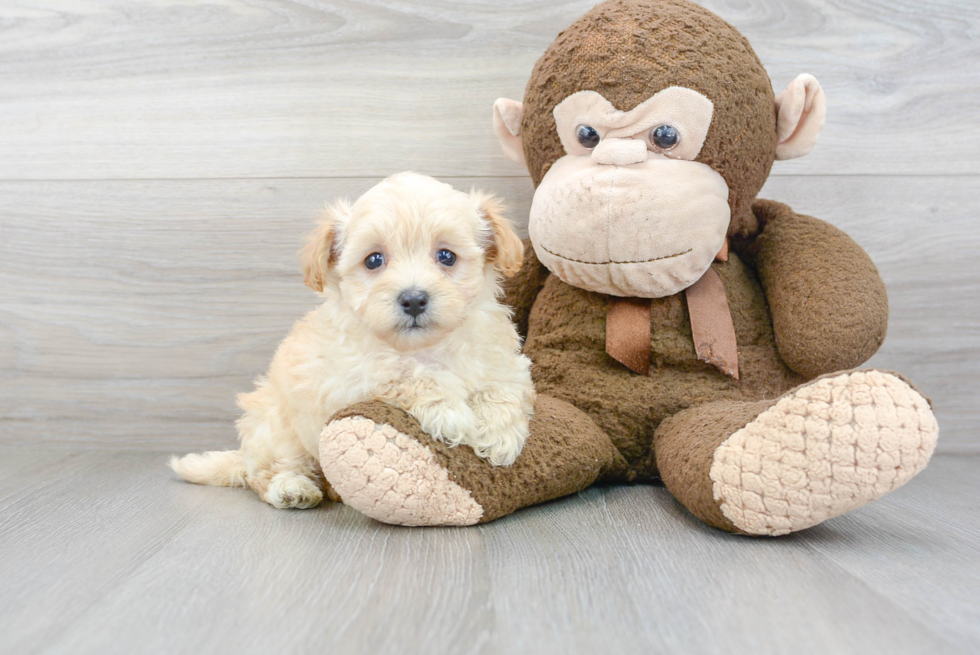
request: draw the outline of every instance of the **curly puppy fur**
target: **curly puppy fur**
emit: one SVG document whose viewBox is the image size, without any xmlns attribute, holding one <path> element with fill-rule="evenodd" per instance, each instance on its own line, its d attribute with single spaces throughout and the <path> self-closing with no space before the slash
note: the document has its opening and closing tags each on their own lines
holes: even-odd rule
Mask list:
<svg viewBox="0 0 980 655">
<path fill-rule="evenodd" d="M 257 380 L 255 391 L 238 395 L 238 406 L 245 412 L 238 423 L 240 450 L 193 454 L 171 460 L 172 469 L 189 481 L 201 484 L 250 487 L 266 502 L 278 508 L 308 508 L 317 505 L 328 490 L 317 463 L 318 439 L 324 426 L 336 412 L 362 401 L 381 400 L 411 413 L 431 437 L 450 445 L 465 444 L 494 465 L 511 465 L 524 446 L 534 401 L 529 359 L 519 353 L 521 345 L 508 308 L 498 302 L 501 275 L 514 275 L 523 261 L 523 245 L 513 231 L 498 199 L 479 192 L 464 193 L 429 177 L 407 172 L 386 179 L 352 204 L 344 200 L 330 207 L 301 252 L 306 284 L 323 295 L 323 304 L 298 322 L 276 352 L 267 374 Z M 415 316 L 404 303 L 405 293 L 425 293 L 424 310 Z M 456 256 L 451 264 L 437 254 L 446 249 Z"/>
</svg>

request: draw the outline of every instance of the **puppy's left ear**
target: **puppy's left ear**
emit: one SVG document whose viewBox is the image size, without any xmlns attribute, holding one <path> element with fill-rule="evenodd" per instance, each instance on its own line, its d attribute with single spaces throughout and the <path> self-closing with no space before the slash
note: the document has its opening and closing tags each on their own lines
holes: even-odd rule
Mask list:
<svg viewBox="0 0 980 655">
<path fill-rule="evenodd" d="M 351 209 L 349 202 L 344 199 L 327 208 L 316 227 L 307 238 L 306 244 L 300 251 L 305 284 L 315 291 L 321 292 L 333 276 L 333 271 L 339 252 L 339 236 L 342 226 L 346 224 L 349 218 Z"/>
<path fill-rule="evenodd" d="M 508 277 L 515 275 L 520 269 L 523 263 L 523 256 L 524 250 L 523 243 L 514 231 L 511 221 L 505 214 L 505 204 L 495 196 L 475 191 L 470 194 L 475 198 L 478 204 L 479 210 L 492 229 L 492 242 L 486 247 L 486 260 L 493 263 L 498 270 Z"/>
</svg>

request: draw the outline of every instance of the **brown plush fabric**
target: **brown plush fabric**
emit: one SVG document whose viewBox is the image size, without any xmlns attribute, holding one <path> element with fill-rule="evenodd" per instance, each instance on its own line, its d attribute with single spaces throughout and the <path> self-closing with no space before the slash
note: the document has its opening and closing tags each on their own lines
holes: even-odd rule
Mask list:
<svg viewBox="0 0 980 655">
<path fill-rule="evenodd" d="M 513 276 L 502 281 L 502 285 L 504 292 L 503 302 L 513 310 L 513 319 L 522 338 L 527 335 L 528 319 L 532 306 L 549 273 L 536 257 L 530 239 L 525 239 L 523 243 L 524 249 L 524 261 L 519 271 Z"/>
<path fill-rule="evenodd" d="M 577 492 L 591 485 L 603 473 L 625 469 L 625 462 L 607 438 L 584 413 L 559 400 L 539 395 L 535 404 L 535 414 L 531 422 L 531 434 L 517 462 L 509 467 L 493 467 L 466 446 L 453 448 L 434 440 L 422 431 L 417 421 L 402 410 L 380 402 L 361 403 L 335 415 L 334 420 L 352 416 L 362 416 L 378 423 L 386 423 L 428 447 L 447 470 L 451 479 L 470 492 L 473 498 L 483 509 L 482 522 L 488 522 L 521 508 Z"/>
<path fill-rule="evenodd" d="M 776 115 L 774 94 L 768 75 L 746 39 L 731 26 L 706 9 L 685 0 L 611 0 L 596 6 L 558 36 L 535 66 L 525 92 L 522 128 L 526 160 L 535 185 L 539 184 L 549 167 L 564 154 L 551 111 L 561 100 L 578 91 L 592 90 L 601 94 L 618 109 L 627 112 L 666 87 L 683 86 L 699 92 L 715 103 L 712 123 L 698 160 L 722 174 L 729 187 L 732 216 L 730 235 L 749 235 L 757 229 L 750 205 L 766 179 L 774 159 L 776 140 Z"/>
<path fill-rule="evenodd" d="M 624 476 L 614 472 L 605 477 L 611 480 L 651 480 L 657 475 L 650 456 L 654 433 L 662 420 L 689 407 L 721 399 L 754 401 L 763 398 L 773 398 L 805 381 L 782 362 L 776 347 L 766 300 L 756 276 L 734 252 L 727 263 L 713 263 L 726 288 L 739 350 L 740 381 L 736 381 L 696 356 L 684 293 L 651 301 L 651 369 L 648 377 L 635 374 L 605 353 L 606 296 L 577 289 L 549 275 L 531 313 L 525 351 L 533 360 L 532 375 L 539 392 L 564 399 L 589 415 L 608 435 L 630 465 Z"/>
<path fill-rule="evenodd" d="M 774 399 L 753 402 L 722 401 L 700 405 L 663 420 L 655 436 L 656 461 L 663 481 L 674 497 L 697 517 L 710 525 L 729 531 L 737 530 L 723 514 L 713 495 L 713 484 L 709 476 L 716 448 L 727 438 L 750 422 L 776 402 Z"/>
<path fill-rule="evenodd" d="M 819 219 L 794 213 L 787 205 L 761 199 L 753 207 L 764 229 L 751 248 L 763 287 L 769 302 L 776 341 L 782 358 L 795 371 L 808 378 L 831 372 L 853 368 L 868 360 L 883 343 L 887 331 L 888 305 L 886 289 L 876 268 L 866 253 L 845 233 Z"/>
</svg>

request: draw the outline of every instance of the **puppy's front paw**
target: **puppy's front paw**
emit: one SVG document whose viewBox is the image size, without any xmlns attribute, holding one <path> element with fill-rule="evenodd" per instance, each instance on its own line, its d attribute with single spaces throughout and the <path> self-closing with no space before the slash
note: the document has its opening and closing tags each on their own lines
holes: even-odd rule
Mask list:
<svg viewBox="0 0 980 655">
<path fill-rule="evenodd" d="M 464 403 L 458 402 L 438 402 L 409 413 L 414 415 L 423 430 L 433 438 L 450 445 L 457 445 L 461 443 L 467 443 L 477 432 L 477 419 L 472 409 Z"/>
<path fill-rule="evenodd" d="M 528 426 L 526 422 L 521 425 L 512 425 L 500 428 L 493 434 L 486 435 L 479 444 L 473 445 L 474 450 L 479 456 L 483 457 L 496 466 L 507 466 L 512 465 L 522 451 L 528 435 Z"/>
<path fill-rule="evenodd" d="M 272 506 L 281 509 L 305 509 L 314 507 L 321 502 L 323 495 L 317 484 L 308 477 L 289 472 L 280 472 L 273 476 L 263 499 Z"/>
<path fill-rule="evenodd" d="M 529 433 L 529 419 L 533 406 L 533 393 L 514 393 L 501 399 L 499 394 L 484 393 L 475 394 L 473 408 L 478 420 L 478 434 L 466 443 L 472 447 L 477 454 L 496 466 L 507 466 L 512 465 L 523 449 Z"/>
</svg>

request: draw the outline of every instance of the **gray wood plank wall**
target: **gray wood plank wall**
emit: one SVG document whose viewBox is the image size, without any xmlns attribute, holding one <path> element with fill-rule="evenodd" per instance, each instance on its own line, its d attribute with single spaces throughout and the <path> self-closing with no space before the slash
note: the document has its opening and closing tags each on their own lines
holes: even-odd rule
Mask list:
<svg viewBox="0 0 980 655">
<path fill-rule="evenodd" d="M 525 220 L 533 188 L 524 174 L 501 154 L 490 129 L 490 106 L 497 96 L 519 98 L 534 62 L 558 32 L 592 5 L 592 0 L 568 2 L 290 2 L 271 0 L 22 3 L 0 0 L 0 443 L 184 451 L 233 444 L 234 395 L 262 370 L 290 324 L 317 301 L 301 282 L 295 251 L 323 202 L 339 195 L 357 195 L 381 177 L 410 167 L 464 187 L 485 187 L 507 197 L 519 222 Z M 778 163 L 763 194 L 846 229 L 873 256 L 889 286 L 892 311 L 889 339 L 871 364 L 907 373 L 935 402 L 943 431 L 941 451 L 980 453 L 980 264 L 980 111 L 980 4 L 969 0 L 876 2 L 869 0 L 712 0 L 703 3 L 746 33 L 779 89 L 802 71 L 820 78 L 830 100 L 827 126 L 815 152 L 798 161 Z"/>
</svg>

